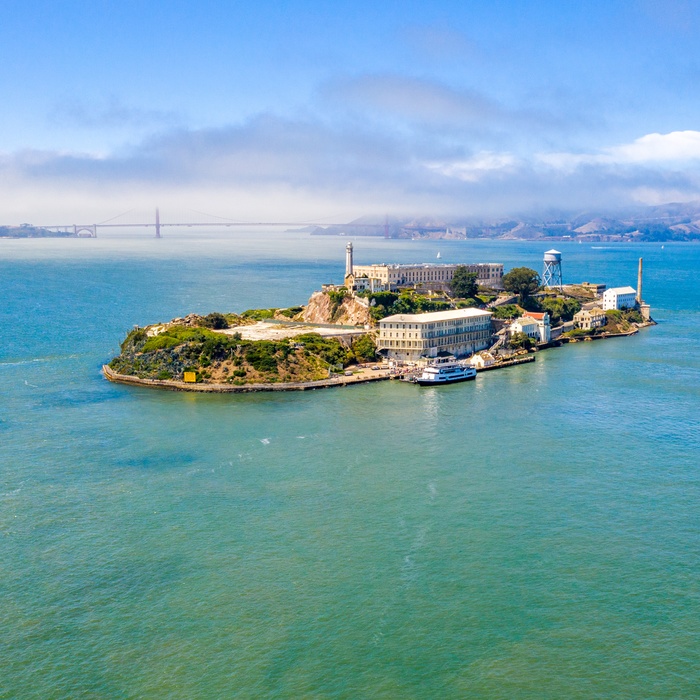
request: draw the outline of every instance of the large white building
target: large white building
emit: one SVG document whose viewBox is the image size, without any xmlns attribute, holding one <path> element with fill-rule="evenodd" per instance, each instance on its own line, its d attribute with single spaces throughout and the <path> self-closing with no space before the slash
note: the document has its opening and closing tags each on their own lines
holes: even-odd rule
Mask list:
<svg viewBox="0 0 700 700">
<path fill-rule="evenodd" d="M 452 280 L 455 270 L 459 267 L 466 267 L 468 271 L 477 275 L 477 284 L 497 289 L 503 289 L 502 281 L 504 265 L 500 263 L 485 263 L 458 265 L 454 264 L 424 264 L 387 264 L 353 265 L 352 270 L 353 277 L 356 282 L 361 278 L 375 281 L 374 286 L 381 286 L 386 290 L 393 290 L 405 286 L 422 286 L 428 288 L 443 288 L 449 285 Z"/>
<path fill-rule="evenodd" d="M 627 286 L 607 289 L 603 294 L 603 310 L 613 310 L 625 308 L 634 308 L 636 303 L 636 290 L 631 287 Z"/>
<path fill-rule="evenodd" d="M 492 332 L 491 313 L 478 309 L 459 309 L 446 311 L 417 314 L 397 314 L 382 319 L 379 324 L 378 349 L 391 358 L 404 361 L 417 361 L 422 357 L 435 357 L 440 352 L 447 352 L 459 357 L 470 355 L 475 352 L 489 347 Z"/>
</svg>

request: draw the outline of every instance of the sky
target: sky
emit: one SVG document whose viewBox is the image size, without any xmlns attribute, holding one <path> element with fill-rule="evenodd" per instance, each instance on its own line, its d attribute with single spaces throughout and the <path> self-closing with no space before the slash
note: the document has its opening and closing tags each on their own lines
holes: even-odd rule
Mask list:
<svg viewBox="0 0 700 700">
<path fill-rule="evenodd" d="M 550 212 L 609 211 L 630 206 L 700 200 L 700 4 L 695 0 L 588 0 L 584 3 L 488 0 L 374 1 L 123 0 L 2 0 L 0 35 L 0 224 L 100 222 L 128 210 L 150 211 L 159 206 L 165 219 L 175 220 L 194 210 L 240 221 L 348 221 L 360 216 L 506 217 Z"/>
</svg>

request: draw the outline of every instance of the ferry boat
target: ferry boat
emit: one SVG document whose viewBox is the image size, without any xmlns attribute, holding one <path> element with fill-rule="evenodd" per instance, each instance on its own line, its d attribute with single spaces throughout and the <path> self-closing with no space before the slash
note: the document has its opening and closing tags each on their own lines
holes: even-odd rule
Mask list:
<svg viewBox="0 0 700 700">
<path fill-rule="evenodd" d="M 453 358 L 434 362 L 424 368 L 422 374 L 414 379 L 414 383 L 424 386 L 431 386 L 473 380 L 477 374 L 476 369 L 465 363 L 457 361 Z"/>
</svg>

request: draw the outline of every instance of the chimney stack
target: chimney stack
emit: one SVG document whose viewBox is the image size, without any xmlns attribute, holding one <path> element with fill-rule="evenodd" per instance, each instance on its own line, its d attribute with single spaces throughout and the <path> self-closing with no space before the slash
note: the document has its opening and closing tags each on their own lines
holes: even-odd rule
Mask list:
<svg viewBox="0 0 700 700">
<path fill-rule="evenodd" d="M 637 303 L 641 305 L 643 303 L 642 298 L 642 284 L 643 262 L 643 258 L 639 257 L 638 270 L 637 293 L 636 299 Z"/>
</svg>

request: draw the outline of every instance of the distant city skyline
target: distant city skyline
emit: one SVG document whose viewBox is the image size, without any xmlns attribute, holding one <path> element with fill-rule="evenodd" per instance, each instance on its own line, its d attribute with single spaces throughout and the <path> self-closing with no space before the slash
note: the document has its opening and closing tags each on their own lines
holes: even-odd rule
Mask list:
<svg viewBox="0 0 700 700">
<path fill-rule="evenodd" d="M 0 26 L 0 184 L 0 223 L 72 221 L 71 214 L 103 219 L 132 207 L 186 207 L 251 220 L 351 219 L 372 214 L 458 216 L 530 213 L 550 209 L 600 209 L 700 199 L 700 52 L 696 40 L 700 26 L 700 5 L 686 0 L 594 1 L 575 7 L 552 2 L 287 2 L 283 4 L 176 0 L 167 3 L 7 1 Z"/>
</svg>

